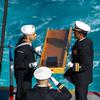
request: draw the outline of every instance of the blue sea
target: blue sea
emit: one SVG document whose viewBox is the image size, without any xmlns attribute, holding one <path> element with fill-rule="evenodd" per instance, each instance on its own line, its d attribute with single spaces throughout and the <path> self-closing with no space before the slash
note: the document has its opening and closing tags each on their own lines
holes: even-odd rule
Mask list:
<svg viewBox="0 0 100 100">
<path fill-rule="evenodd" d="M 5 36 L 5 46 L 9 45 L 9 41 L 14 47 L 22 34 L 20 30 L 21 26 L 27 24 L 33 24 L 36 26 L 37 40 L 33 41 L 33 45 L 36 46 L 42 45 L 43 47 L 44 40 L 46 33 L 47 29 L 68 29 L 72 26 L 73 27 L 75 21 L 78 20 L 83 21 L 87 23 L 91 26 L 92 29 L 89 35 L 88 35 L 92 40 L 94 44 L 94 52 L 95 50 L 94 57 L 93 76 L 93 82 L 94 83 L 90 84 L 89 91 L 95 91 L 100 92 L 100 45 L 99 47 L 100 43 L 100 0 L 8 0 L 8 9 L 7 22 Z M 10 71 L 9 54 L 9 48 L 4 48 L 4 52 L 2 64 L 2 71 L 0 79 L 0 86 L 3 87 L 9 87 L 10 83 L 10 76 L 9 69 Z M 55 77 L 67 87 L 71 90 L 74 89 L 74 86 L 63 78 L 62 74 L 56 74 Z M 3 10 L 4 4 L 4 0 L 0 0 L 0 37 L 1 37 L 2 23 L 4 8 Z M 70 46 L 70 48 L 71 48 L 74 42 L 74 39 L 72 35 Z M 33 77 L 33 87 L 35 83 L 35 80 Z M 13 80 L 14 86 L 16 86 L 16 84 L 15 80 Z M 71 49 L 69 49 L 69 57 L 70 59 L 70 55 Z M 13 50 L 15 49 L 12 49 L 12 57 L 13 55 Z M 68 58 L 67 62 L 69 60 Z"/>
</svg>

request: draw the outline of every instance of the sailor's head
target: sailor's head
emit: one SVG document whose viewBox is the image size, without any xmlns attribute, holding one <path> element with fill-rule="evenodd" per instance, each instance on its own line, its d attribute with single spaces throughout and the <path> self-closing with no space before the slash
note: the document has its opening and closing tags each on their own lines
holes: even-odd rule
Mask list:
<svg viewBox="0 0 100 100">
<path fill-rule="evenodd" d="M 31 41 L 36 39 L 35 26 L 33 25 L 25 25 L 21 27 L 21 32 L 23 33 L 23 37 L 24 35 L 27 39 L 27 36 Z"/>
<path fill-rule="evenodd" d="M 76 38 L 78 39 L 80 36 L 80 35 L 84 35 L 82 36 L 85 37 L 87 36 L 87 33 L 89 33 L 91 29 L 89 25 L 85 23 L 80 21 L 76 21 L 75 24 L 74 29 L 73 30 Z"/>
<path fill-rule="evenodd" d="M 51 68 L 45 67 L 44 66 L 42 67 L 37 68 L 34 72 L 34 76 L 36 79 L 38 83 L 38 84 L 43 85 L 47 85 L 48 84 L 48 80 L 51 76 L 52 75 L 52 71 L 49 69 Z"/>
</svg>

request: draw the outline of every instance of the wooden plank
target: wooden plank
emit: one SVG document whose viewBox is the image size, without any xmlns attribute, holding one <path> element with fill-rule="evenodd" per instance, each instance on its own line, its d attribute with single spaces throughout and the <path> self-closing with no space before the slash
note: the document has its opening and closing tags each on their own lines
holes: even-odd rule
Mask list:
<svg viewBox="0 0 100 100">
<path fill-rule="evenodd" d="M 45 38 L 43 50 L 42 55 L 40 61 L 40 66 L 44 66 L 50 67 L 52 71 L 55 73 L 64 73 L 64 72 L 66 65 L 67 50 L 68 50 L 70 40 L 72 31 L 71 29 L 69 30 L 48 30 Z M 52 60 L 51 61 L 51 63 L 55 60 L 52 59 L 56 58 L 55 61 L 57 61 L 57 65 L 52 66 L 54 65 L 51 64 L 50 66 L 49 65 L 47 66 L 48 59 Z"/>
</svg>

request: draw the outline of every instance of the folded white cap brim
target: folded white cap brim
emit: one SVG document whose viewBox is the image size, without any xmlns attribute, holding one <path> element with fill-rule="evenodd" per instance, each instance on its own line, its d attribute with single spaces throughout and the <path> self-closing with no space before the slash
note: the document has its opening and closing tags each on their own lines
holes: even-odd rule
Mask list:
<svg viewBox="0 0 100 100">
<path fill-rule="evenodd" d="M 21 27 L 21 30 L 24 35 L 29 35 L 34 33 L 35 31 L 35 26 L 33 25 L 25 25 Z"/>
</svg>

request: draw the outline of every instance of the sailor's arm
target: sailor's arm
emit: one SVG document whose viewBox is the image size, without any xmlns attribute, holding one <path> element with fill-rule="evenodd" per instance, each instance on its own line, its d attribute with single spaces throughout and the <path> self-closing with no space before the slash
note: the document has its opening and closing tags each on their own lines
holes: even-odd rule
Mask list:
<svg viewBox="0 0 100 100">
<path fill-rule="evenodd" d="M 93 62 L 91 57 L 93 57 L 89 54 L 91 53 L 87 53 L 91 51 L 90 50 L 89 46 L 84 46 L 80 48 L 79 49 L 79 54 L 78 52 L 79 62 L 75 63 L 73 62 L 75 61 L 69 62 L 68 61 L 68 65 L 72 70 L 72 71 L 76 72 L 80 72 L 88 70 L 89 66 L 92 66 L 92 62 Z"/>
<path fill-rule="evenodd" d="M 60 100 L 60 99 L 65 100 L 69 100 L 72 96 L 68 89 L 62 84 L 57 81 L 54 77 L 51 77 L 51 79 L 58 88 L 59 90 L 58 89 L 59 95 L 58 93 L 59 99 Z"/>
<path fill-rule="evenodd" d="M 24 68 L 24 51 L 19 49 L 17 50 L 15 50 L 14 65 L 15 65 L 17 70 L 18 69 L 20 68 L 20 69 L 23 68 Z"/>
</svg>

